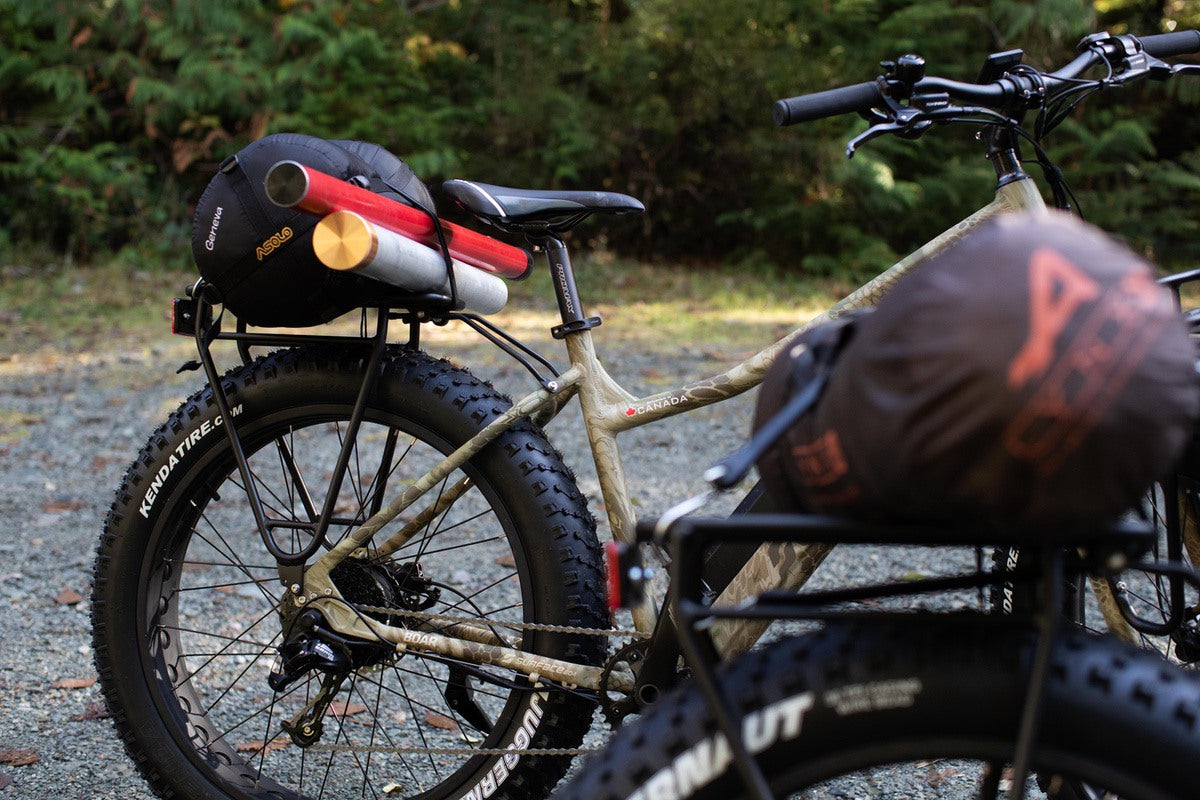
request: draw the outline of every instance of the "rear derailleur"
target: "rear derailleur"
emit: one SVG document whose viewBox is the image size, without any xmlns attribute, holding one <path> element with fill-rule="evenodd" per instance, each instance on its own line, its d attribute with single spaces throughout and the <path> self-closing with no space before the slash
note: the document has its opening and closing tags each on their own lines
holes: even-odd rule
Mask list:
<svg viewBox="0 0 1200 800">
<path fill-rule="evenodd" d="M 296 618 L 292 633 L 279 649 L 280 662 L 279 669 L 268 676 L 268 684 L 278 694 L 312 671 L 322 672 L 321 689 L 301 712 L 281 726 L 297 746 L 306 747 L 320 740 L 324 716 L 346 677 L 354 670 L 375 665 L 395 656 L 395 649 L 386 642 L 355 639 L 343 636 L 330 629 L 321 613 L 313 608 L 303 612 Z"/>
<path fill-rule="evenodd" d="M 279 668 L 268 676 L 268 684 L 277 694 L 282 692 L 309 673 L 316 671 L 322 674 L 320 690 L 301 712 L 280 725 L 297 746 L 306 747 L 316 743 L 322 735 L 324 716 L 345 680 L 354 671 L 388 664 L 400 656 L 389 642 L 347 636 L 334 631 L 318 609 L 306 609 L 297 615 L 288 628 L 287 638 L 279 649 Z M 404 625 L 407 617 L 387 611 L 423 611 L 434 605 L 440 597 L 440 591 L 415 562 L 377 564 L 347 560 L 337 565 L 330 573 L 330 578 L 347 604 L 377 609 L 363 614 L 390 627 Z M 447 699 L 459 700 L 458 685 L 451 679 Z"/>
</svg>

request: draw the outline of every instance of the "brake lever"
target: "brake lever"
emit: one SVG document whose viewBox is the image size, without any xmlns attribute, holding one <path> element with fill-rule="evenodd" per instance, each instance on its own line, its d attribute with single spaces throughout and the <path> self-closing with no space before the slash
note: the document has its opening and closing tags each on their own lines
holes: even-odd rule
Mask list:
<svg viewBox="0 0 1200 800">
<path fill-rule="evenodd" d="M 847 143 L 845 152 L 847 158 L 852 158 L 857 149 L 867 142 L 888 134 L 895 134 L 905 138 L 915 138 L 919 136 L 932 125 L 932 120 L 913 120 L 920 113 L 915 109 L 905 109 L 913 112 L 906 121 L 897 120 L 873 125 Z"/>
<path fill-rule="evenodd" d="M 1171 75 L 1200 75 L 1200 64 L 1177 64 L 1172 66 L 1171 67 Z"/>
<path fill-rule="evenodd" d="M 897 122 L 887 122 L 873 125 L 865 131 L 851 139 L 846 145 L 845 154 L 848 159 L 852 158 L 859 147 L 872 140 L 891 133 L 898 133 L 904 130 L 908 125 Z"/>
</svg>

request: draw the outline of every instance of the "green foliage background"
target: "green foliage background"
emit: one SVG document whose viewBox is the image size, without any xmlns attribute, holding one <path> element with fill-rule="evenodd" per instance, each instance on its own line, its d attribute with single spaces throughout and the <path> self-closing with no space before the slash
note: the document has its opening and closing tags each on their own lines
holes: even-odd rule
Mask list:
<svg viewBox="0 0 1200 800">
<path fill-rule="evenodd" d="M 191 207 L 221 158 L 265 133 L 288 130 L 378 141 L 407 159 L 433 188 L 450 176 L 532 187 L 605 188 L 637 195 L 649 208 L 642 222 L 583 228 L 593 243 L 637 257 L 768 263 L 816 274 L 856 277 L 884 265 L 986 201 L 992 189 L 991 171 L 967 128 L 939 130 L 916 143 L 885 139 L 846 161 L 843 143 L 864 124 L 850 117 L 782 130 L 770 124 L 771 100 L 870 79 L 879 60 L 912 51 L 925 56 L 933 73 L 971 80 L 988 52 L 1021 46 L 1040 68 L 1065 63 L 1080 35 L 1099 29 L 1140 34 L 1200 26 L 1200 0 L 918 0 L 172 0 L 0 0 L 0 248 L 11 252 L 33 244 L 81 258 L 116 252 L 149 264 L 187 262 Z M 1083 105 L 1051 143 L 1090 220 L 1124 236 L 1151 257 L 1172 265 L 1200 260 L 1200 114 L 1200 83 L 1181 78 L 1104 95 Z"/>
</svg>

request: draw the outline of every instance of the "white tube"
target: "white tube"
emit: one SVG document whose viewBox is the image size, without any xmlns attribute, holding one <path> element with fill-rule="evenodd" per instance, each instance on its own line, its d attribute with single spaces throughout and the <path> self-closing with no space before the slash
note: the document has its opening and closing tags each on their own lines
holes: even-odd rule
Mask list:
<svg viewBox="0 0 1200 800">
<path fill-rule="evenodd" d="M 351 211 L 336 211 L 324 217 L 313 231 L 313 249 L 318 259 L 328 268 L 340 271 L 351 271 L 414 292 L 438 292 L 448 294 L 450 288 L 443 254 L 378 225 Z M 508 298 L 507 286 L 503 279 L 456 260 L 452 260 L 457 293 L 461 309 L 485 315 L 495 313 L 503 308 Z"/>
</svg>

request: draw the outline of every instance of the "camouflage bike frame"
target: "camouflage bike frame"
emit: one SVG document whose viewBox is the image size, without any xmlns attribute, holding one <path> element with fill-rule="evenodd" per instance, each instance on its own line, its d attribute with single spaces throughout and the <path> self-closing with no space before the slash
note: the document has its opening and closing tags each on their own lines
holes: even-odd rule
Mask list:
<svg viewBox="0 0 1200 800">
<path fill-rule="evenodd" d="M 990 218 L 1004 212 L 1041 211 L 1046 207 L 1036 185 L 1013 158 L 996 169 L 1001 176 L 994 200 L 893 266 L 800 328 L 724 373 L 640 399 L 621 387 L 603 368 L 589 329 L 564 334 L 570 367 L 554 381 L 518 400 L 511 408 L 400 493 L 305 570 L 298 582 L 289 581 L 284 603 L 320 609 L 333 629 L 346 636 L 387 641 L 403 652 L 426 652 L 516 671 L 531 677 L 593 690 L 601 687 L 601 668 L 526 653 L 510 646 L 486 627 L 465 622 L 438 623 L 436 631 L 390 626 L 347 608 L 328 574 L 344 558 L 366 555 L 365 549 L 388 524 L 491 442 L 523 418 L 545 423 L 571 398 L 578 395 L 613 539 L 624 544 L 633 542 L 635 521 L 617 441 L 619 433 L 728 399 L 757 386 L 776 355 L 793 335 L 850 310 L 873 305 L 904 274 L 935 256 Z M 832 548 L 822 545 L 772 544 L 759 548 L 725 587 L 719 601 L 725 603 L 775 588 L 797 588 L 807 581 Z M 375 556 L 394 553 L 470 488 L 464 478 L 375 548 Z M 725 656 L 747 650 L 761 635 L 768 623 L 739 620 L 725 622 L 714 634 L 714 641 Z M 656 626 L 656 610 L 649 602 L 633 611 L 636 631 L 648 635 Z M 551 269 L 573 281 L 564 247 L 551 252 Z M 616 673 L 607 688 L 625 691 L 633 689 L 632 675 Z M 1114 629 L 1127 628 L 1112 602 L 1103 605 Z M 568 309 L 560 295 L 560 305 L 566 322 Z"/>
</svg>

